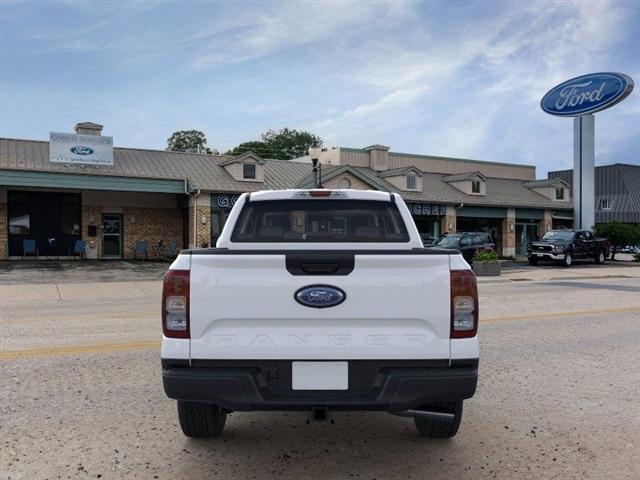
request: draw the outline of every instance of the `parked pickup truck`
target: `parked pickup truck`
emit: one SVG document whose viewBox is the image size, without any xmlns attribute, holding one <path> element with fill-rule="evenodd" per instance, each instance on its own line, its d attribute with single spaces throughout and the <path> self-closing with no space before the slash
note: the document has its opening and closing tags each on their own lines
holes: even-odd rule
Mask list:
<svg viewBox="0 0 640 480">
<path fill-rule="evenodd" d="M 477 335 L 478 300 L 475 276 L 458 251 L 424 247 L 405 202 L 395 193 L 348 190 L 285 190 L 242 194 L 232 209 L 215 248 L 182 251 L 165 275 L 162 305 L 163 339 L 161 352 L 163 381 L 166 394 L 177 401 L 179 422 L 186 437 L 215 437 L 221 435 L 228 412 L 283 410 L 310 412 L 310 420 L 326 420 L 333 410 L 379 410 L 413 418 L 418 432 L 425 437 L 440 438 L 455 436 L 461 420 L 464 399 L 472 397 L 476 389 L 479 352 Z"/>
<path fill-rule="evenodd" d="M 582 259 L 591 258 L 598 264 L 603 264 L 608 254 L 608 241 L 605 239 L 596 239 L 590 231 L 582 230 L 553 230 L 546 233 L 540 241 L 533 242 L 529 243 L 527 255 L 530 264 L 535 265 L 542 260 L 550 260 L 560 262 L 566 267 L 570 267 L 573 263 L 573 259 Z"/>
</svg>

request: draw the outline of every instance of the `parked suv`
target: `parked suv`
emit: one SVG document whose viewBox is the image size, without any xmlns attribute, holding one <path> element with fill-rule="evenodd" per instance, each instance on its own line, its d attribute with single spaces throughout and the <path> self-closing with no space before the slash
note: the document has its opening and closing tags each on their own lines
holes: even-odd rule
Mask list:
<svg viewBox="0 0 640 480">
<path fill-rule="evenodd" d="M 471 262 L 476 253 L 482 251 L 495 252 L 495 245 L 489 233 L 484 232 L 461 232 L 463 233 L 447 234 L 443 235 L 434 242 L 432 246 L 459 250 L 467 262 Z"/>
</svg>

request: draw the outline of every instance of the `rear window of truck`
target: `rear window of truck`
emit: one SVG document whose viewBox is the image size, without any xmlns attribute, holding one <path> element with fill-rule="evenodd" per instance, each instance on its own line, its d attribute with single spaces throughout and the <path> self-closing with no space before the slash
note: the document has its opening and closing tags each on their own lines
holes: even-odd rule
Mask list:
<svg viewBox="0 0 640 480">
<path fill-rule="evenodd" d="M 409 236 L 401 216 L 395 204 L 391 202 L 377 201 L 335 199 L 337 200 L 275 200 L 250 202 L 244 205 L 230 239 L 233 242 L 409 242 Z"/>
</svg>

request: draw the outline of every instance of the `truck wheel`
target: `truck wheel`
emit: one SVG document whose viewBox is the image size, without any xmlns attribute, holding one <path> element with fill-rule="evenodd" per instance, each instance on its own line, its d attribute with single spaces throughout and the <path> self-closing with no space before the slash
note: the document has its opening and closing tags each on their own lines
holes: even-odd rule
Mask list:
<svg viewBox="0 0 640 480">
<path fill-rule="evenodd" d="M 572 264 L 573 258 L 571 253 L 566 253 L 563 260 L 562 261 L 562 265 L 566 267 L 570 267 Z"/>
<path fill-rule="evenodd" d="M 224 428 L 226 422 L 227 412 L 214 404 L 200 402 L 182 401 L 178 401 L 178 415 L 181 428 L 185 436 L 196 438 L 214 438 L 220 436 Z"/>
<path fill-rule="evenodd" d="M 534 257 L 528 257 L 528 261 L 530 265 L 534 266 L 538 264 L 539 260 L 538 258 Z"/>
<path fill-rule="evenodd" d="M 450 422 L 421 417 L 415 417 L 414 420 L 416 428 L 420 436 L 433 439 L 444 438 L 449 438 L 455 436 L 459 428 L 461 421 L 463 409 L 463 400 L 456 400 L 458 401 L 440 402 L 424 405 L 422 409 L 446 413 L 452 413 L 455 415 L 453 421 Z"/>
<path fill-rule="evenodd" d="M 599 251 L 596 255 L 594 260 L 596 264 L 602 264 L 605 262 L 606 258 L 605 252 L 603 251 Z"/>
</svg>

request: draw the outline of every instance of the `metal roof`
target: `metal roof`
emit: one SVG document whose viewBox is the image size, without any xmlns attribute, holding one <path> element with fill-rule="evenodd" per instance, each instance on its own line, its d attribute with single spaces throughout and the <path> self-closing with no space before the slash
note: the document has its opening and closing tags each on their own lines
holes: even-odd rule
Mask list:
<svg viewBox="0 0 640 480">
<path fill-rule="evenodd" d="M 523 184 L 528 188 L 554 187 L 558 185 L 568 186 L 567 182 L 559 178 L 548 178 L 550 179 L 545 179 L 526 182 Z"/>
<path fill-rule="evenodd" d="M 454 182 L 467 180 L 471 180 L 476 178 L 480 178 L 483 180 L 487 179 L 485 175 L 478 171 L 473 171 L 475 172 L 470 172 L 451 175 L 447 175 L 443 177 L 443 181 L 448 182 Z"/>
<path fill-rule="evenodd" d="M 264 182 L 236 181 L 222 165 L 235 157 L 226 156 L 130 148 L 114 148 L 114 166 L 75 165 L 49 162 L 49 146 L 47 141 L 24 140 L 0 138 L 0 169 L 37 172 L 55 172 L 79 175 L 187 180 L 192 189 L 222 192 L 240 192 L 283 189 L 303 186 L 313 181 L 309 163 L 264 159 Z M 381 173 L 369 168 L 343 165 L 339 166 L 323 166 L 323 180 L 347 171 L 357 176 L 376 189 L 399 193 L 407 201 L 474 205 L 524 207 L 558 209 L 572 209 L 571 203 L 553 201 L 527 188 L 523 180 L 486 177 L 486 195 L 467 195 L 443 180 L 451 175 L 422 172 L 423 191 L 417 192 L 400 190 L 382 177 Z"/>
<path fill-rule="evenodd" d="M 408 167 L 403 167 L 385 170 L 378 173 L 378 177 L 379 176 L 383 178 L 386 177 L 390 177 L 402 175 L 405 175 L 410 172 L 415 172 L 418 176 L 422 176 L 423 172 L 419 168 L 415 166 L 406 166 Z"/>
<path fill-rule="evenodd" d="M 640 165 L 618 164 L 595 167 L 594 185 L 595 191 L 595 223 L 604 223 L 614 221 L 630 223 L 640 223 Z M 550 171 L 547 176 L 551 179 L 560 178 L 569 184 L 573 183 L 573 170 Z M 610 201 L 611 209 L 601 209 L 602 200 Z"/>
<path fill-rule="evenodd" d="M 236 192 L 255 191 L 265 189 L 282 189 L 291 187 L 309 172 L 309 165 L 278 160 L 266 160 L 264 164 L 265 169 L 264 182 L 235 181 L 221 164 L 234 158 L 230 156 L 201 154 L 129 148 L 114 148 L 114 165 L 77 165 L 49 162 L 49 144 L 45 141 L 23 140 L 0 138 L 0 169 L 22 170 L 65 173 L 85 175 L 101 175 L 119 177 L 128 177 L 183 180 L 187 179 L 192 188 L 202 190 Z"/>
</svg>

